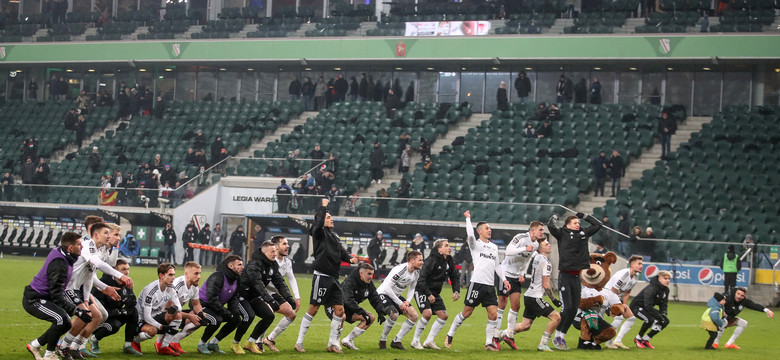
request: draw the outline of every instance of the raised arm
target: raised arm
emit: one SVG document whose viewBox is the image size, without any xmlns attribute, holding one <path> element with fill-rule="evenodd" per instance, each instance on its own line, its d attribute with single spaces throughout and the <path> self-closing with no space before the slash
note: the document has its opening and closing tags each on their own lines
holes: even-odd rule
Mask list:
<svg viewBox="0 0 780 360">
<path fill-rule="evenodd" d="M 587 222 L 591 225 L 588 229 L 585 230 L 586 234 L 586 236 L 590 236 L 594 234 L 602 228 L 602 223 L 598 220 L 592 216 L 583 214 L 581 213 L 577 213 L 577 216 Z"/>
<path fill-rule="evenodd" d="M 466 222 L 467 241 L 470 249 L 474 249 L 476 245 L 476 239 L 474 234 L 474 230 L 471 222 L 470 215 L 470 211 L 466 211 L 464 214 Z"/>
</svg>

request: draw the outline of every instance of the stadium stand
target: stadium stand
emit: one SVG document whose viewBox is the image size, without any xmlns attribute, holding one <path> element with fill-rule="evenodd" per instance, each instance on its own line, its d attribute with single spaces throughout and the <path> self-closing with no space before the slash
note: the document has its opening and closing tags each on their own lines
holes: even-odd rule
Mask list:
<svg viewBox="0 0 780 360">
<path fill-rule="evenodd" d="M 742 106 L 728 106 L 698 133 L 694 133 L 687 144 L 683 144 L 671 160 L 658 160 L 654 168 L 645 170 L 641 179 L 632 181 L 631 187 L 620 191 L 616 200 L 608 200 L 606 207 L 594 209 L 594 214 L 617 218 L 622 213 L 640 226 L 652 226 L 657 238 L 700 240 L 695 244 L 664 242 L 653 250 L 654 259 L 667 259 L 667 254 L 677 254 L 676 258 L 694 260 L 703 259 L 716 260 L 723 255 L 713 253 L 711 241 L 739 243 L 749 233 L 758 241 L 777 244 L 776 225 L 770 220 L 780 215 L 777 193 L 777 183 L 773 177 L 764 175 L 778 173 L 777 159 L 780 154 L 777 143 L 780 126 L 777 106 L 752 107 Z"/>
</svg>

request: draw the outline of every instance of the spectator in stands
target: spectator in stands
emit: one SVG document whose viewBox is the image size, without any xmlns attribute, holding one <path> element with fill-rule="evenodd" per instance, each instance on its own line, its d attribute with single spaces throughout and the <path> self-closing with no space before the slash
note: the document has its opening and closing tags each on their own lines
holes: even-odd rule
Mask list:
<svg viewBox="0 0 780 360">
<path fill-rule="evenodd" d="M 22 166 L 22 180 L 23 184 L 35 184 L 35 177 L 36 167 L 31 158 L 28 157 L 25 162 Z M 30 198 L 32 194 L 32 190 L 30 186 L 25 186 L 26 198 Z"/>
<path fill-rule="evenodd" d="M 260 176 L 267 177 L 273 177 L 277 176 L 278 172 L 278 168 L 275 166 L 273 161 L 269 161 L 267 166 L 264 171 L 264 173 Z"/>
<path fill-rule="evenodd" d="M 366 92 L 366 97 L 365 101 L 374 101 L 375 93 L 376 92 L 375 83 L 373 79 L 373 75 L 368 75 L 367 87 Z"/>
<path fill-rule="evenodd" d="M 320 172 L 316 181 L 316 184 L 318 189 L 318 193 L 322 195 L 326 195 L 330 191 L 331 187 L 334 183 L 335 176 L 325 168 L 321 168 Z"/>
<path fill-rule="evenodd" d="M 650 239 L 654 239 L 656 238 L 653 230 L 652 227 L 648 226 L 645 231 L 645 237 Z"/>
<path fill-rule="evenodd" d="M 99 154 L 98 147 L 93 147 L 92 151 L 90 154 L 88 162 L 92 172 L 99 172 L 101 167 L 101 155 Z"/>
<path fill-rule="evenodd" d="M 598 233 L 598 237 L 600 242 L 604 248 L 610 250 L 614 249 L 614 233 L 611 231 L 603 231 Z M 608 216 L 604 215 L 602 219 L 602 225 L 611 229 L 614 229 L 614 224 L 611 223 Z"/>
<path fill-rule="evenodd" d="M 164 116 L 166 106 L 164 101 L 163 100 L 162 96 L 158 96 L 155 103 L 154 110 L 154 117 L 158 120 L 162 120 Z"/>
<path fill-rule="evenodd" d="M 563 99 L 564 103 L 570 103 L 572 102 L 573 94 L 573 82 L 571 78 L 567 77 L 566 76 L 565 80 L 563 92 Z"/>
<path fill-rule="evenodd" d="M 412 154 L 411 145 L 407 143 L 405 149 L 401 152 L 399 164 L 399 173 L 407 173 L 409 170 L 411 163 L 411 158 Z"/>
<path fill-rule="evenodd" d="M 360 75 L 360 79 L 358 91 L 359 100 L 364 101 L 368 100 L 368 96 L 369 90 L 368 81 L 365 73 L 361 73 Z"/>
<path fill-rule="evenodd" d="M 414 100 L 414 92 L 415 88 L 414 85 L 414 81 L 410 81 L 409 87 L 408 85 L 405 95 L 405 99 L 404 97 L 406 103 L 413 102 Z"/>
<path fill-rule="evenodd" d="M 281 183 L 276 189 L 276 195 L 278 207 L 278 212 L 283 213 L 288 213 L 288 206 L 291 199 L 292 194 L 292 190 L 286 183 L 286 179 L 281 179 Z"/>
<path fill-rule="evenodd" d="M 130 179 L 123 176 L 121 171 L 116 171 L 110 181 L 112 186 L 117 192 L 116 205 L 121 206 L 126 205 L 127 201 L 127 196 L 129 185 Z"/>
<path fill-rule="evenodd" d="M 400 98 L 392 88 L 388 89 L 387 96 L 385 99 L 386 117 L 389 118 L 393 118 L 396 110 L 400 107 Z"/>
<path fill-rule="evenodd" d="M 340 192 L 336 184 L 335 183 L 329 186 L 330 190 L 326 192 L 325 196 L 326 196 L 329 201 L 328 208 L 329 213 L 333 216 L 339 216 L 339 209 L 341 201 L 339 198 Z"/>
<path fill-rule="evenodd" d="M 47 178 L 50 174 L 50 167 L 49 165 L 43 157 L 39 157 L 41 158 L 38 158 L 38 167 L 42 169 L 42 171 Z"/>
<path fill-rule="evenodd" d="M 310 159 L 312 159 L 311 164 L 310 166 L 313 167 L 320 163 L 325 157 L 325 153 L 321 150 L 320 144 L 315 144 L 314 149 L 310 151 L 309 156 Z"/>
<path fill-rule="evenodd" d="M 81 114 L 88 114 L 91 100 L 89 96 L 86 91 L 87 90 L 82 90 L 76 100 L 79 109 Z"/>
<path fill-rule="evenodd" d="M 549 114 L 549 111 L 547 107 L 545 102 L 540 102 L 536 111 L 535 118 L 537 120 L 542 121 L 547 119 Z"/>
<path fill-rule="evenodd" d="M 560 118 L 560 111 L 556 104 L 554 103 L 552 104 L 551 104 L 548 110 L 547 120 L 559 120 Z"/>
<path fill-rule="evenodd" d="M 598 157 L 594 158 L 591 162 L 591 165 L 593 170 L 595 181 L 594 188 L 595 186 L 594 196 L 604 196 L 604 187 L 607 174 L 607 170 L 609 166 L 609 163 L 606 157 L 606 152 L 601 151 Z"/>
<path fill-rule="evenodd" d="M 129 121 L 132 117 L 131 109 L 130 104 L 130 97 L 131 93 L 129 88 L 125 88 L 122 90 L 120 90 L 117 99 L 118 105 L 119 103 L 118 116 L 120 121 Z"/>
<path fill-rule="evenodd" d="M 86 119 L 84 115 L 79 115 L 78 117 L 78 121 L 76 124 L 76 143 L 79 150 L 82 146 L 86 135 Z"/>
<path fill-rule="evenodd" d="M 328 90 L 328 86 L 321 75 L 317 80 L 314 92 L 315 102 L 315 110 L 320 111 L 326 109 L 327 104 L 327 100 L 326 98 Z"/>
<path fill-rule="evenodd" d="M 164 241 L 163 254 L 163 261 L 166 262 L 174 263 L 175 259 L 175 253 L 174 246 L 177 240 L 177 236 L 175 232 L 172 228 L 172 223 L 167 221 L 165 228 L 162 233 Z"/>
<path fill-rule="evenodd" d="M 102 92 L 97 100 L 97 106 L 100 107 L 107 107 L 112 106 L 114 102 L 109 93 L 105 92 Z"/>
<path fill-rule="evenodd" d="M 385 155 L 378 142 L 375 142 L 374 146 L 372 150 L 369 155 L 371 175 L 371 183 L 377 183 L 381 184 L 382 172 L 382 166 L 386 158 Z"/>
<path fill-rule="evenodd" d="M 61 24 L 65 22 L 67 10 L 69 5 L 67 0 L 52 0 L 53 2 L 51 10 L 52 12 L 52 24 Z"/>
<path fill-rule="evenodd" d="M 384 87 L 381 79 L 377 79 L 374 83 L 374 101 L 384 101 L 385 96 L 387 93 L 387 88 Z"/>
<path fill-rule="evenodd" d="M 51 79 L 46 83 L 49 93 L 49 99 L 52 100 L 58 100 L 59 98 L 58 93 L 59 89 L 58 84 L 58 79 L 56 75 L 52 75 Z"/>
<path fill-rule="evenodd" d="M 34 177 L 34 183 L 40 185 L 46 185 L 50 184 L 48 166 L 43 160 L 43 158 L 40 158 L 44 165 L 38 165 L 35 172 Z M 38 191 L 45 191 L 45 188 L 39 188 Z"/>
<path fill-rule="evenodd" d="M 612 192 L 611 196 L 615 197 L 620 190 L 621 186 L 621 178 L 625 176 L 625 165 L 623 159 L 620 154 L 617 150 L 613 150 L 612 156 L 609 161 L 610 174 L 612 181 Z"/>
<path fill-rule="evenodd" d="M 590 103 L 593 104 L 601 104 L 601 85 L 599 81 L 598 77 L 594 77 L 592 84 L 591 82 L 590 91 Z"/>
<path fill-rule="evenodd" d="M 38 162 L 38 141 L 33 137 L 25 140 L 22 147 L 20 160 L 21 164 L 25 162 L 27 158 L 31 158 L 34 162 Z"/>
<path fill-rule="evenodd" d="M 33 100 L 37 100 L 38 86 L 37 82 L 33 79 L 28 84 L 28 99 Z"/>
<path fill-rule="evenodd" d="M 196 155 L 193 148 L 192 147 L 188 148 L 187 153 L 184 160 L 186 166 L 197 166 L 197 162 Z"/>
<path fill-rule="evenodd" d="M 171 186 L 171 182 L 163 181 L 161 186 L 158 192 L 158 198 L 161 199 L 166 199 L 166 200 L 171 198 L 174 190 Z M 164 203 L 168 203 L 166 202 L 161 200 L 157 200 Z"/>
<path fill-rule="evenodd" d="M 247 238 L 243 230 L 243 226 L 239 224 L 235 231 L 231 234 L 230 241 L 230 248 L 232 253 L 243 257 L 243 253 L 247 243 Z"/>
<path fill-rule="evenodd" d="M 14 178 L 10 172 L 6 171 L 2 179 L 3 201 L 15 201 L 14 194 Z"/>
<path fill-rule="evenodd" d="M 337 157 L 336 157 L 334 153 L 329 153 L 329 155 L 328 159 L 325 164 L 327 169 L 335 176 L 337 173 L 339 161 Z"/>
<path fill-rule="evenodd" d="M 428 155 L 423 157 L 423 170 L 427 173 L 432 173 L 436 170 L 435 169 L 431 156 Z"/>
<path fill-rule="evenodd" d="M 420 139 L 420 144 L 418 148 L 418 152 L 419 152 L 421 157 L 423 158 L 428 157 L 431 155 L 431 149 L 430 144 L 426 138 L 422 137 Z"/>
<path fill-rule="evenodd" d="M 399 101 L 400 102 L 403 97 L 403 89 L 400 83 L 400 79 L 395 79 L 391 88 L 396 96 L 398 97 Z"/>
<path fill-rule="evenodd" d="M 506 82 L 502 81 L 500 84 L 499 88 L 497 90 L 497 109 L 502 111 L 506 111 L 509 109 L 507 93 L 506 86 Z"/>
<path fill-rule="evenodd" d="M 221 155 L 222 149 L 226 148 L 221 136 L 217 135 L 216 139 L 211 143 L 210 149 L 212 158 L 212 162 L 210 163 L 214 164 L 218 162 L 218 160 L 217 160 Z"/>
<path fill-rule="evenodd" d="M 301 92 L 303 101 L 304 111 L 311 111 L 313 108 L 312 100 L 314 96 L 315 90 L 315 85 L 311 81 L 311 77 L 305 77 L 303 83 L 301 87 Z"/>
<path fill-rule="evenodd" d="M 703 11 L 701 16 L 697 22 L 697 25 L 701 26 L 700 27 L 700 32 L 704 33 L 708 32 L 709 24 L 708 15 L 706 11 Z"/>
<path fill-rule="evenodd" d="M 395 191 L 396 198 L 411 198 L 411 185 L 406 178 L 401 178 L 399 186 Z M 408 201 L 404 200 L 399 200 L 396 207 L 406 207 Z"/>
<path fill-rule="evenodd" d="M 558 82 L 556 86 L 556 102 L 561 104 L 564 100 L 564 96 L 566 84 L 566 78 L 564 74 L 561 74 Z"/>
<path fill-rule="evenodd" d="M 649 98 L 649 100 L 650 104 L 655 105 L 660 105 L 661 103 L 661 97 L 659 92 L 657 88 L 654 88 L 654 89 Z"/>
<path fill-rule="evenodd" d="M 377 209 L 376 216 L 379 218 L 387 218 L 389 215 L 389 198 L 390 196 L 384 187 L 379 192 L 378 197 L 376 200 L 377 205 Z"/>
<path fill-rule="evenodd" d="M 531 83 L 525 71 L 520 71 L 518 78 L 515 81 L 514 86 L 517 92 L 517 94 L 520 103 L 525 103 L 528 99 L 530 93 L 532 89 Z"/>
<path fill-rule="evenodd" d="M 206 157 L 203 150 L 202 149 L 198 149 L 195 154 L 196 164 L 196 165 L 200 167 L 204 167 L 207 163 Z"/>
<path fill-rule="evenodd" d="M 252 238 L 253 249 L 257 249 L 261 248 L 262 244 L 266 241 L 266 237 L 265 232 L 262 226 L 258 224 L 254 224 L 254 235 Z"/>
<path fill-rule="evenodd" d="M 536 130 L 536 131 L 538 138 L 551 138 L 553 135 L 553 130 L 550 124 L 550 120 L 545 120 L 542 127 Z"/>
<path fill-rule="evenodd" d="M 427 247 L 427 245 L 424 238 L 422 237 L 421 233 L 416 233 L 412 241 L 411 248 L 413 250 L 419 251 L 420 253 L 424 254 L 424 251 Z"/>
<path fill-rule="evenodd" d="M 287 176 L 296 177 L 299 175 L 299 168 L 300 150 L 296 149 L 288 152 L 287 161 Z"/>
<path fill-rule="evenodd" d="M 353 75 L 350 79 L 349 90 L 350 98 L 352 102 L 353 102 L 357 101 L 359 94 L 359 85 L 355 77 Z"/>
<path fill-rule="evenodd" d="M 677 126 L 674 120 L 666 110 L 662 114 L 658 124 L 658 131 L 660 139 L 661 148 L 662 152 L 661 159 L 666 159 L 671 151 L 670 142 L 671 144 L 671 136 L 676 132 Z"/>
<path fill-rule="evenodd" d="M 78 122 L 78 111 L 76 108 L 72 108 L 65 114 L 64 123 L 64 128 L 67 130 L 74 131 L 76 130 L 76 126 Z"/>
<path fill-rule="evenodd" d="M 339 74 L 333 85 L 334 93 L 335 97 L 333 102 L 345 102 L 346 95 L 349 90 L 349 84 L 342 74 Z"/>
<path fill-rule="evenodd" d="M 581 78 L 579 82 L 575 85 L 573 89 L 574 93 L 574 102 L 579 104 L 587 102 L 587 92 L 588 92 L 586 79 Z"/>
<path fill-rule="evenodd" d="M 289 85 L 288 90 L 290 100 L 295 101 L 299 100 L 302 90 L 302 86 L 297 76 L 293 76 L 292 80 Z"/>
<path fill-rule="evenodd" d="M 203 132 L 200 128 L 197 132 L 196 136 L 193 137 L 193 147 L 197 149 L 202 149 L 205 147 L 206 143 L 206 138 L 203 133 Z"/>
<path fill-rule="evenodd" d="M 165 164 L 163 171 L 161 173 L 160 177 L 160 181 L 163 183 L 175 184 L 177 177 L 176 171 L 172 168 L 170 164 Z"/>
<path fill-rule="evenodd" d="M 527 138 L 537 138 L 536 130 L 533 128 L 533 124 L 529 122 L 528 124 L 527 122 L 526 128 L 523 130 L 522 137 Z"/>
<path fill-rule="evenodd" d="M 69 87 L 68 83 L 64 77 L 62 76 L 61 75 L 57 83 L 58 88 L 59 100 L 66 100 L 68 97 Z"/>
<path fill-rule="evenodd" d="M 152 163 L 151 164 L 151 169 L 154 170 L 158 170 L 158 172 L 162 172 L 164 168 L 164 164 L 161 158 L 161 154 L 157 153 L 154 158 Z"/>
<path fill-rule="evenodd" d="M 375 236 L 370 240 L 368 246 L 367 244 L 366 252 L 371 264 L 374 268 L 378 270 L 380 265 L 378 260 L 382 250 L 383 244 L 383 233 L 381 230 L 376 232 Z M 351 212 L 347 209 L 347 216 Z"/>
<path fill-rule="evenodd" d="M 130 92 L 130 98 L 129 102 L 130 106 L 130 112 L 133 116 L 137 115 L 141 115 L 141 106 L 142 94 L 140 94 L 137 88 L 133 88 Z"/>
<path fill-rule="evenodd" d="M 536 24 L 535 20 L 531 20 L 531 21 L 527 29 L 528 34 L 540 34 L 541 32 L 541 28 Z"/>
</svg>

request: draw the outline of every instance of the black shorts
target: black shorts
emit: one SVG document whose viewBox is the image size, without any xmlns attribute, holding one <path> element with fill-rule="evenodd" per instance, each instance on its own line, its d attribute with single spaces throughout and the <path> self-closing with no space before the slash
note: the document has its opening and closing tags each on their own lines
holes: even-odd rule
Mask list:
<svg viewBox="0 0 780 360">
<path fill-rule="evenodd" d="M 438 311 L 446 311 L 446 308 L 442 298 L 439 294 L 432 294 L 436 297 L 434 303 L 430 303 L 428 297 L 423 294 L 418 294 L 420 293 L 415 292 L 415 300 L 420 311 L 421 312 L 427 309 L 431 309 L 434 313 Z"/>
<path fill-rule="evenodd" d="M 386 294 L 379 294 L 382 305 L 385 309 L 388 305 L 394 307 L 399 314 L 403 313 L 400 309 L 399 305 L 394 302 L 390 297 L 385 295 Z M 403 297 L 399 295 L 399 300 L 400 298 L 401 302 L 405 302 L 407 300 Z"/>
<path fill-rule="evenodd" d="M 506 290 L 504 285 L 502 281 L 496 275 L 495 280 L 495 285 L 496 291 L 499 296 L 508 296 L 514 293 L 522 293 L 522 284 L 520 283 L 518 278 L 514 278 L 506 277 L 506 278 L 509 283 L 511 287 L 509 291 Z"/>
<path fill-rule="evenodd" d="M 556 310 L 548 303 L 542 298 L 540 298 L 525 296 L 524 301 L 525 308 L 523 314 L 523 318 L 534 319 L 541 317 L 546 317 Z"/>
<path fill-rule="evenodd" d="M 159 323 L 163 325 L 168 325 L 168 321 L 165 320 L 166 311 L 163 311 L 159 313 L 152 316 L 153 319 Z M 146 322 L 142 319 L 141 318 L 139 324 L 139 328 L 148 323 Z"/>
<path fill-rule="evenodd" d="M 481 304 L 484 307 L 493 306 L 497 306 L 498 304 L 496 293 L 494 286 L 493 286 L 471 282 L 464 301 L 464 305 L 472 307 L 476 307 Z"/>
<path fill-rule="evenodd" d="M 312 284 L 312 291 L 310 301 L 310 305 L 322 305 L 326 306 L 343 305 L 342 292 L 339 284 L 337 280 L 329 276 L 315 275 Z"/>
<path fill-rule="evenodd" d="M 599 316 L 598 321 L 598 329 L 590 328 L 589 332 L 593 335 L 597 335 L 603 331 L 607 329 L 612 327 L 611 323 L 607 322 L 606 320 Z M 582 322 L 581 316 L 577 318 L 573 322 L 572 324 L 576 329 L 581 331 L 581 320 Z"/>
<path fill-rule="evenodd" d="M 357 314 L 353 312 L 345 307 L 344 309 L 345 319 L 346 322 L 351 324 L 355 322 L 353 318 L 353 316 Z M 330 307 L 330 306 L 325 308 L 326 316 L 330 319 L 332 320 L 333 315 L 334 311 L 333 307 Z"/>
</svg>

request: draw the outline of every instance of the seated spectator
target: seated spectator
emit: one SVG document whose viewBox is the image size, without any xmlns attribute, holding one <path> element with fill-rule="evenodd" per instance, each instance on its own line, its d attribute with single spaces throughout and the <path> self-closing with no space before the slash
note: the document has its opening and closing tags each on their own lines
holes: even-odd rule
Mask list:
<svg viewBox="0 0 780 360">
<path fill-rule="evenodd" d="M 166 164 L 164 167 L 163 171 L 161 172 L 160 179 L 162 183 L 167 183 L 171 184 L 175 183 L 177 179 L 177 175 L 175 170 L 173 169 L 172 168 L 170 164 Z"/>
<path fill-rule="evenodd" d="M 188 148 L 188 150 L 184 160 L 186 166 L 197 166 L 197 160 L 196 155 L 193 148 Z"/>
<path fill-rule="evenodd" d="M 539 138 L 551 138 L 553 135 L 553 130 L 551 126 L 550 127 L 550 122 L 549 120 L 545 120 L 543 126 L 536 131 L 537 134 Z"/>
<path fill-rule="evenodd" d="M 535 119 L 540 121 L 545 120 L 547 119 L 549 112 L 547 107 L 545 103 L 543 102 L 541 103 L 540 103 L 536 112 L 536 116 Z"/>
<path fill-rule="evenodd" d="M 195 158 L 196 166 L 198 166 L 202 167 L 206 165 L 207 161 L 204 153 L 203 150 L 199 149 L 196 151 Z"/>
<path fill-rule="evenodd" d="M 432 160 L 430 156 L 426 156 L 423 161 L 424 165 L 424 171 L 427 173 L 433 173 L 435 170 Z"/>
<path fill-rule="evenodd" d="M 521 135 L 525 138 L 537 138 L 536 130 L 533 128 L 533 124 L 529 122 L 530 123 L 527 123 L 526 127 L 523 131 L 523 135 Z"/>
<path fill-rule="evenodd" d="M 205 147 L 206 143 L 206 138 L 203 134 L 203 131 L 199 129 L 195 137 L 193 137 L 193 147 L 199 149 L 201 149 Z"/>
<path fill-rule="evenodd" d="M 268 165 L 265 170 L 262 176 L 269 177 L 273 177 L 277 176 L 278 170 L 279 169 L 275 166 L 273 161 L 269 161 Z"/>
<path fill-rule="evenodd" d="M 97 106 L 102 107 L 107 107 L 112 106 L 114 102 L 109 93 L 105 92 L 102 92 L 99 97 L 97 101 Z"/>
<path fill-rule="evenodd" d="M 560 111 L 556 104 L 552 103 L 550 107 L 548 113 L 547 119 L 545 120 L 559 120 L 560 118 Z"/>
<path fill-rule="evenodd" d="M 534 20 L 531 20 L 527 30 L 528 34 L 540 34 L 541 32 L 541 30 L 539 26 L 537 26 Z"/>
<path fill-rule="evenodd" d="M 100 171 L 101 163 L 101 157 L 98 151 L 98 147 L 93 147 L 92 151 L 89 157 L 89 165 L 93 173 L 94 172 L 98 172 Z"/>
<path fill-rule="evenodd" d="M 427 139 L 423 137 L 423 138 L 420 139 L 420 144 L 418 150 L 420 154 L 421 157 L 424 158 L 431 155 L 431 147 Z"/>
<path fill-rule="evenodd" d="M 648 226 L 646 229 L 645 236 L 645 238 L 649 238 L 652 239 L 656 238 L 654 233 L 652 227 Z"/>
</svg>

